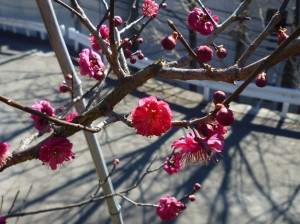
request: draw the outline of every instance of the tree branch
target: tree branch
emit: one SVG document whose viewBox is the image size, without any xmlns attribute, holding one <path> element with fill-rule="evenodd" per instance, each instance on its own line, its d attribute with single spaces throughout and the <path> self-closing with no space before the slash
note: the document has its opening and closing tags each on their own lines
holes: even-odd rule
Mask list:
<svg viewBox="0 0 300 224">
<path fill-rule="evenodd" d="M 243 67 L 246 63 L 247 61 L 254 51 L 266 38 L 268 36 L 273 32 L 274 28 L 278 22 L 280 22 L 282 18 L 282 14 L 283 14 L 285 10 L 282 6 L 287 4 L 286 3 L 290 0 L 285 0 L 282 4 L 281 9 L 281 10 L 276 12 L 266 27 L 256 38 L 249 46 L 244 53 L 240 58 L 237 63 L 238 68 L 239 67 Z"/>
</svg>

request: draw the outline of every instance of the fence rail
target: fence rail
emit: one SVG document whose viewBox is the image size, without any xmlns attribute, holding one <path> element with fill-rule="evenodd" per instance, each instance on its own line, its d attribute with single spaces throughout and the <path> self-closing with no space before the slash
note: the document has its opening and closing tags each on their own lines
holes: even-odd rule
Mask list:
<svg viewBox="0 0 300 224">
<path fill-rule="evenodd" d="M 300 105 L 300 90 L 296 89 L 291 89 L 279 87 L 271 86 L 267 86 L 263 88 L 259 88 L 254 84 L 251 83 L 240 95 L 250 97 L 277 102 L 284 103 L 281 112 L 281 116 L 284 117 L 287 115 L 290 105 Z M 47 34 L 45 29 L 44 24 L 32 21 L 28 21 L 12 19 L 0 17 L 0 26 L 4 31 L 9 29 L 16 33 L 21 33 L 25 31 L 26 36 L 30 36 L 34 32 L 39 32 L 41 39 L 45 39 Z M 220 82 L 208 81 L 193 80 L 189 80 L 188 83 L 197 86 L 203 87 L 204 99 L 208 101 L 210 98 L 210 90 L 222 90 L 222 91 L 231 93 L 243 82 L 237 82 L 237 85 L 234 85 Z M 85 47 L 90 47 L 90 43 L 89 36 L 81 33 L 72 27 L 68 27 L 67 33 L 64 25 L 61 25 L 62 32 L 65 38 L 70 41 L 73 42 L 73 46 L 76 52 L 79 48 L 79 44 Z M 153 62 L 146 58 L 142 61 L 138 61 L 132 66 L 139 69 L 143 68 Z"/>
</svg>

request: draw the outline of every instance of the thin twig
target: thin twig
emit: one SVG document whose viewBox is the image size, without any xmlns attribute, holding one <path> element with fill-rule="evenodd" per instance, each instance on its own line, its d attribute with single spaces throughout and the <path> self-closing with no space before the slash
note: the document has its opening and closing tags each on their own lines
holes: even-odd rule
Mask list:
<svg viewBox="0 0 300 224">
<path fill-rule="evenodd" d="M 11 206 L 9 210 L 8 209 L 8 214 L 10 214 L 15 205 L 16 202 L 19 194 L 20 192 L 20 190 L 18 190 L 15 196 Z"/>
<path fill-rule="evenodd" d="M 31 184 L 29 189 L 24 199 L 23 200 L 21 210 L 22 212 L 24 210 L 25 204 L 28 199 L 29 196 L 33 188 L 33 184 Z M 20 217 L 18 217 L 15 223 L 17 224 L 19 220 Z"/>
<path fill-rule="evenodd" d="M 213 24 L 216 29 L 218 27 L 218 25 L 214 20 L 208 11 L 200 0 L 197 0 L 197 1 L 201 7 L 202 9 L 206 14 L 209 19 Z"/>
<path fill-rule="evenodd" d="M 282 7 L 284 6 L 287 7 L 287 2 L 290 0 L 285 0 L 282 4 L 280 10 L 275 13 L 270 21 L 263 31 L 259 34 L 256 38 L 249 46 L 245 51 L 238 61 L 237 64 L 238 67 L 243 67 L 246 63 L 247 61 L 255 50 L 266 38 L 268 36 L 274 31 L 274 27 L 275 27 L 277 23 L 281 21 L 282 15 L 286 9 Z"/>
<path fill-rule="evenodd" d="M 207 68 L 207 65 L 206 65 L 198 59 L 197 55 L 196 54 L 191 48 L 181 33 L 177 28 L 173 22 L 172 20 L 168 19 L 167 22 L 169 26 L 173 29 L 173 31 L 177 32 L 178 36 L 178 38 L 187 50 L 189 52 L 190 56 L 191 56 L 199 63 L 202 68 Z"/>
<path fill-rule="evenodd" d="M 244 0 L 232 14 L 221 24 L 217 26 L 217 30 L 216 28 L 213 33 L 206 38 L 201 42 L 201 45 L 205 45 L 209 46 L 217 37 L 220 34 L 228 27 L 233 23 L 237 21 L 241 21 L 238 19 L 240 19 L 239 15 L 246 9 L 252 0 Z M 192 57 L 188 54 L 175 61 L 169 62 L 168 65 L 170 67 L 176 67 L 178 68 L 186 66 L 192 59 Z"/>
<path fill-rule="evenodd" d="M 101 38 L 97 29 L 91 22 L 87 17 L 82 9 L 83 8 L 80 8 L 77 2 L 78 1 L 73 0 L 75 5 L 77 5 L 77 6 L 76 10 L 72 8 L 60 0 L 52 0 L 55 2 L 61 5 L 73 13 L 79 18 L 82 23 L 96 39 L 101 49 L 107 58 L 108 61 L 110 62 L 111 51 L 110 50 L 107 46 L 103 39 Z"/>
<path fill-rule="evenodd" d="M 0 100 L 8 105 L 23 111 L 34 115 L 38 117 L 54 123 L 55 124 L 59 126 L 66 126 L 75 128 L 91 132 L 99 132 L 100 130 L 92 128 L 79 124 L 77 124 L 69 122 L 52 117 L 33 109 L 24 105 L 9 98 L 2 96 L 0 96 Z"/>
<path fill-rule="evenodd" d="M 4 200 L 4 196 L 2 194 L 1 198 L 0 209 L 0 213 L 2 213 L 2 211 Z"/>
<path fill-rule="evenodd" d="M 157 157 L 156 154 L 155 156 L 150 162 L 146 169 L 146 170 L 141 177 L 137 180 L 136 184 L 131 187 L 128 188 L 120 192 L 120 194 L 127 193 L 132 190 L 139 186 L 139 185 L 141 182 L 147 175 L 160 169 L 164 166 L 165 163 L 162 164 L 156 168 L 155 168 L 151 170 L 150 169 Z"/>
<path fill-rule="evenodd" d="M 246 80 L 226 99 L 223 103 L 225 105 L 229 105 L 245 88 L 255 79 L 258 74 L 269 67 L 271 63 L 277 56 L 286 46 L 297 38 L 300 34 L 300 25 L 293 33 L 270 54 L 264 62 L 264 63 L 261 64 L 254 70 L 252 72 Z"/>
<path fill-rule="evenodd" d="M 116 194 L 126 200 L 132 204 L 136 206 L 148 207 L 152 207 L 156 208 L 160 207 L 160 206 L 156 204 L 144 203 L 139 203 L 132 200 L 126 196 L 122 194 Z"/>
<path fill-rule="evenodd" d="M 120 33 L 121 34 L 125 32 L 125 31 L 129 29 L 133 26 L 138 23 L 144 18 L 145 18 L 145 16 L 141 16 L 141 17 L 127 25 L 119 31 Z"/>
</svg>

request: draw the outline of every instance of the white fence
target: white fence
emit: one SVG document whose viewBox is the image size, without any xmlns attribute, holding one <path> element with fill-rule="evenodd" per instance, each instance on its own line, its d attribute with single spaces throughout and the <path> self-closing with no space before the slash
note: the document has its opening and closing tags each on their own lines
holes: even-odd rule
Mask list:
<svg viewBox="0 0 300 224">
<path fill-rule="evenodd" d="M 254 84 L 250 84 L 241 94 L 241 95 L 270 101 L 283 103 L 283 105 L 281 113 L 282 117 L 285 117 L 289 109 L 290 104 L 295 105 L 300 105 L 300 90 L 296 89 L 290 89 L 279 87 L 271 86 L 267 86 L 263 88 L 259 88 Z M 0 26 L 4 30 L 11 30 L 15 33 L 25 32 L 26 35 L 29 36 L 34 32 L 39 32 L 41 39 L 45 39 L 47 34 L 44 24 L 36 22 L 30 21 L 11 19 L 0 17 Z M 187 81 L 187 82 L 194 85 L 204 87 L 204 99 L 209 101 L 210 93 L 210 89 L 217 90 L 222 90 L 222 91 L 231 93 L 243 82 L 237 82 L 237 85 L 235 85 L 219 82 L 208 81 L 192 80 Z M 72 27 L 69 27 L 67 33 L 64 25 L 61 25 L 62 34 L 64 35 L 66 39 L 73 41 L 74 49 L 77 51 L 79 48 L 79 44 L 85 47 L 90 47 L 90 43 L 89 36 L 83 34 L 76 30 Z M 153 62 L 146 58 L 141 61 L 137 61 L 133 66 L 137 68 L 143 68 Z"/>
</svg>

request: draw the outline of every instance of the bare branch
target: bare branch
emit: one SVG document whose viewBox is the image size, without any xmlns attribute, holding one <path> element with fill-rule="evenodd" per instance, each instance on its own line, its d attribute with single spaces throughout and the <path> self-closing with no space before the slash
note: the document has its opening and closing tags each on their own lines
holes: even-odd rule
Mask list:
<svg viewBox="0 0 300 224">
<path fill-rule="evenodd" d="M 282 19 L 282 13 L 284 13 L 285 8 L 282 8 L 281 6 L 281 10 L 276 12 L 266 27 L 259 35 L 249 46 L 239 60 L 238 59 L 237 66 L 239 67 L 243 67 L 246 63 L 247 61 L 254 51 L 266 38 L 268 36 L 274 31 L 274 28 L 278 22 Z M 288 0 L 285 0 L 282 5 L 285 5 L 286 2 L 288 2 Z"/>
<path fill-rule="evenodd" d="M 228 19 L 221 24 L 216 27 L 213 33 L 204 40 L 201 44 L 202 45 L 207 45 L 207 46 L 211 45 L 214 41 L 214 39 L 228 27 L 235 22 L 240 20 L 240 15 L 248 6 L 251 2 L 253 0 L 244 0 L 239 6 L 228 18 Z M 170 67 L 176 67 L 178 68 L 186 66 L 190 62 L 192 58 L 188 54 L 175 61 L 169 62 L 168 65 Z"/>
</svg>

